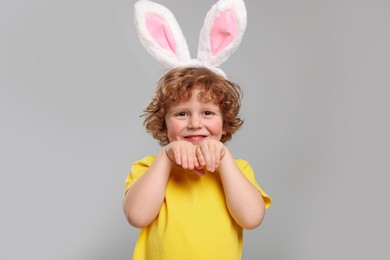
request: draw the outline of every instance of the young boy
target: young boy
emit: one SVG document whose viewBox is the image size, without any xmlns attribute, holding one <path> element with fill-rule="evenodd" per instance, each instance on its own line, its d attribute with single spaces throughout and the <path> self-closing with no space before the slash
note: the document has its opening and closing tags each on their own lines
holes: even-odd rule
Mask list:
<svg viewBox="0 0 390 260">
<path fill-rule="evenodd" d="M 206 68 L 188 68 L 172 68 L 159 82 L 155 97 L 145 111 L 145 124 L 147 131 L 152 133 L 154 138 L 158 139 L 163 148 L 157 156 L 147 156 L 133 165 L 126 181 L 126 193 L 123 204 L 124 211 L 128 221 L 131 225 L 142 229 L 133 254 L 135 260 L 153 259 L 188 260 L 220 260 L 241 259 L 243 229 L 252 229 L 260 225 L 264 217 L 265 210 L 271 203 L 269 196 L 260 188 L 255 179 L 253 171 L 248 162 L 241 160 L 234 160 L 228 148 L 224 145 L 240 127 L 243 122 L 239 117 L 241 93 L 239 86 Z"/>
</svg>

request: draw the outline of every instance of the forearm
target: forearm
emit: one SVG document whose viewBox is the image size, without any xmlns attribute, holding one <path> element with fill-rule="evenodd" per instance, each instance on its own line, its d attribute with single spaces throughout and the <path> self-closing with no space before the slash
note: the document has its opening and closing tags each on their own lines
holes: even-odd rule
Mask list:
<svg viewBox="0 0 390 260">
<path fill-rule="evenodd" d="M 128 221 L 132 225 L 140 228 L 149 225 L 155 218 L 159 212 L 165 196 L 165 192 L 172 164 L 166 155 L 164 151 L 162 151 L 157 156 L 153 163 L 140 179 L 131 186 L 127 192 L 124 201 L 123 208 Z"/>
<path fill-rule="evenodd" d="M 260 193 L 249 180 L 245 177 L 237 166 L 230 152 L 227 150 L 225 155 L 221 162 L 219 169 L 227 204 L 228 209 L 231 215 L 240 226 L 246 229 L 251 229 L 256 227 L 261 224 L 265 213 L 265 207 L 263 199 Z"/>
</svg>

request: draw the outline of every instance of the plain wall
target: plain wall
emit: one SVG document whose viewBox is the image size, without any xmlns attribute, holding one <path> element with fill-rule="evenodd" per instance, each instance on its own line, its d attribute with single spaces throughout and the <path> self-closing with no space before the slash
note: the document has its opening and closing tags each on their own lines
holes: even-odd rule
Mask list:
<svg viewBox="0 0 390 260">
<path fill-rule="evenodd" d="M 390 2 L 386 0 L 247 0 L 248 26 L 242 45 L 222 67 L 232 80 L 240 84 L 244 93 L 241 113 L 246 123 L 229 144 L 235 157 L 247 159 L 255 169 L 258 182 L 272 197 L 273 202 L 261 227 L 245 233 L 244 259 L 291 260 L 360 259 L 385 259 L 390 256 L 388 245 L 389 227 L 388 192 L 390 147 L 389 97 L 390 39 Z M 158 143 L 144 131 L 140 115 L 153 96 L 155 83 L 166 70 L 145 51 L 139 42 L 133 23 L 133 1 L 73 0 L 0 0 L 0 208 L 0 260 L 86 260 L 129 259 L 139 231 L 128 225 L 121 208 L 125 179 L 133 162 L 160 149 Z M 199 32 L 206 13 L 215 1 L 157 1 L 170 8 L 176 16 L 187 39 L 191 52 L 195 56 Z"/>
</svg>

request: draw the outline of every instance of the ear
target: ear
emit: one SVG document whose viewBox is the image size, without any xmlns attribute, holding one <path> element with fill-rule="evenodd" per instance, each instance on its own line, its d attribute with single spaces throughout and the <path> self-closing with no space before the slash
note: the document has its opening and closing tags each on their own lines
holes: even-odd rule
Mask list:
<svg viewBox="0 0 390 260">
<path fill-rule="evenodd" d="M 213 6 L 207 14 L 200 35 L 198 51 L 198 60 L 210 67 L 218 67 L 229 58 L 232 53 L 237 49 L 242 39 L 246 26 L 247 18 L 245 5 L 242 0 L 220 0 Z"/>
<path fill-rule="evenodd" d="M 190 55 L 185 38 L 173 14 L 168 9 L 163 6 L 153 2 L 144 0 L 140 0 L 135 5 L 135 11 L 134 15 L 135 19 L 135 23 L 140 41 L 147 51 L 156 59 L 167 67 L 170 68 L 177 67 L 188 62 L 190 59 Z"/>
</svg>

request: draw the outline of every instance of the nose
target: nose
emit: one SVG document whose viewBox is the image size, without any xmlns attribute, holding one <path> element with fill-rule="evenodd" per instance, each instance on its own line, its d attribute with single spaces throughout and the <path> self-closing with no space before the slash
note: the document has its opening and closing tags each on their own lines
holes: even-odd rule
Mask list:
<svg viewBox="0 0 390 260">
<path fill-rule="evenodd" d="M 197 129 L 202 127 L 202 121 L 200 117 L 196 115 L 192 115 L 189 119 L 188 128 L 193 129 Z"/>
</svg>

